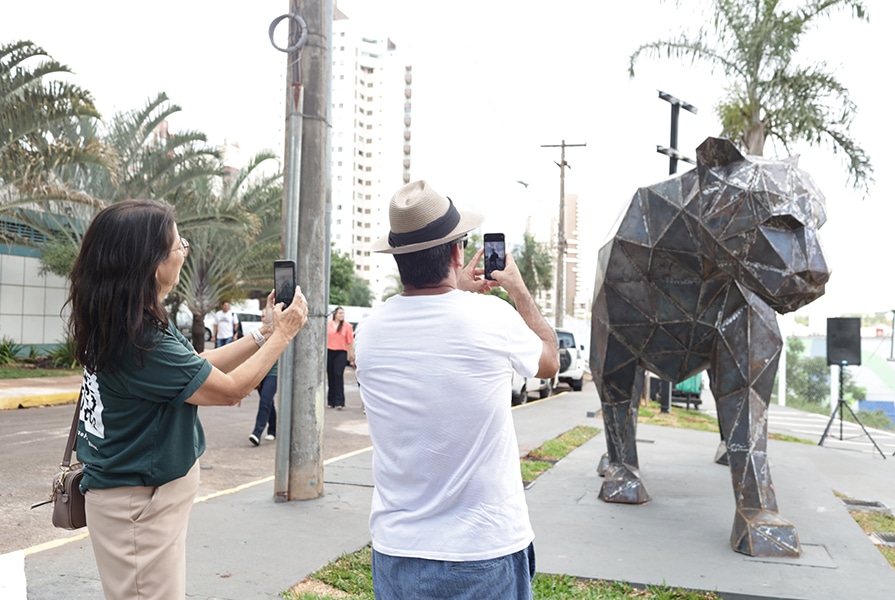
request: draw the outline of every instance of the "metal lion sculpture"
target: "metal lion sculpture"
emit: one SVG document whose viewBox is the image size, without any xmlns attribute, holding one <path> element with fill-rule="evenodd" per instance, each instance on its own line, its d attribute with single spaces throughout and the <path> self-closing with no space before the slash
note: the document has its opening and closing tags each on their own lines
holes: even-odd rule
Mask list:
<svg viewBox="0 0 895 600">
<path fill-rule="evenodd" d="M 597 469 L 605 478 L 599 495 L 606 502 L 640 504 L 651 499 L 640 477 L 635 441 L 637 413 L 645 369 L 675 384 L 707 368 L 737 503 L 730 544 L 735 551 L 752 556 L 798 557 L 801 551 L 796 528 L 779 514 L 767 457 L 767 410 L 783 343 L 774 312 L 791 312 L 822 296 L 830 274 L 816 233 L 825 221 L 824 199 L 809 175 L 798 168 L 794 157 L 780 162 L 742 155 L 729 140 L 708 138 L 697 149 L 697 169 L 638 191 L 599 253 L 593 306 L 590 366 L 600 395 L 608 450 Z"/>
</svg>

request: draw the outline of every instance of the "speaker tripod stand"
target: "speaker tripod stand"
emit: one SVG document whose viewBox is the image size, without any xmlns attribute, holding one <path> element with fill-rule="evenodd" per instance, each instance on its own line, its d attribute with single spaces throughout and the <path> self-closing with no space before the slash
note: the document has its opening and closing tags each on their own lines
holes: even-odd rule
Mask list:
<svg viewBox="0 0 895 600">
<path fill-rule="evenodd" d="M 840 424 L 839 440 L 843 440 L 843 409 L 846 408 L 882 457 L 886 460 L 886 456 L 874 440 L 856 414 L 843 398 L 844 376 L 845 368 L 848 363 L 844 361 L 840 363 L 839 376 L 839 395 L 837 407 L 832 413 L 821 438 L 818 445 L 822 446 L 829 432 L 837 413 L 839 414 L 839 426 Z"/>
</svg>

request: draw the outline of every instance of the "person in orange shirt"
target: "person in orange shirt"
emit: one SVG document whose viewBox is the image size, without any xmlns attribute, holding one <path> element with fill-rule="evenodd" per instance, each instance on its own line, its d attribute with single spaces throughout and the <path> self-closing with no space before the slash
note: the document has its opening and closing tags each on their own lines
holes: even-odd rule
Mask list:
<svg viewBox="0 0 895 600">
<path fill-rule="evenodd" d="M 343 375 L 346 365 L 354 363 L 354 338 L 352 325 L 345 321 L 345 313 L 343 307 L 337 307 L 333 313 L 332 319 L 328 322 L 327 347 L 328 406 L 340 410 L 345 406 L 344 385 Z"/>
</svg>

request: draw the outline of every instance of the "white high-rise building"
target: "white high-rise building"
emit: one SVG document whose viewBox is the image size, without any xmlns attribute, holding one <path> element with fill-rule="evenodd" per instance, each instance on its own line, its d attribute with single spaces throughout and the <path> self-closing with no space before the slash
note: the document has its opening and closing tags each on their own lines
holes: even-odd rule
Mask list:
<svg viewBox="0 0 895 600">
<path fill-rule="evenodd" d="M 565 315 L 586 320 L 589 316 L 591 301 L 590 297 L 593 274 L 582 272 L 582 262 L 580 254 L 579 223 L 580 218 L 579 198 L 577 194 L 566 193 L 564 203 L 564 216 L 566 251 L 564 263 L 564 293 Z M 539 207 L 538 213 L 529 216 L 525 230 L 539 242 L 546 244 L 554 260 L 553 265 L 555 270 L 555 256 L 557 244 L 557 217 L 552 213 L 556 210 L 551 203 L 545 203 Z M 535 299 L 546 317 L 551 318 L 555 315 L 556 283 L 548 290 L 539 292 Z"/>
<path fill-rule="evenodd" d="M 371 252 L 371 244 L 388 230 L 388 202 L 396 190 L 410 179 L 411 68 L 404 63 L 394 43 L 384 34 L 365 30 L 363 25 L 350 19 L 336 8 L 334 12 L 332 52 L 332 116 L 331 161 L 332 188 L 331 241 L 334 253 L 348 253 L 355 264 L 357 275 L 367 281 L 377 302 L 385 290 L 394 285 L 397 272 L 392 256 Z"/>
</svg>

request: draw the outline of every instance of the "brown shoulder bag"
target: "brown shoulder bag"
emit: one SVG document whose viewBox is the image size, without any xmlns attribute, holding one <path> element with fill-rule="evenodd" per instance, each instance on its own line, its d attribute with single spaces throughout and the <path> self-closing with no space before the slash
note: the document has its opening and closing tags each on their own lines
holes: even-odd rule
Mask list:
<svg viewBox="0 0 895 600">
<path fill-rule="evenodd" d="M 49 503 L 53 504 L 52 522 L 55 527 L 70 530 L 75 530 L 86 526 L 85 499 L 79 487 L 83 474 L 83 463 L 77 463 L 71 466 L 71 457 L 77 434 L 79 416 L 82 399 L 82 392 L 78 400 L 59 472 L 54 478 L 50 499 L 31 505 L 32 509 Z"/>
</svg>

